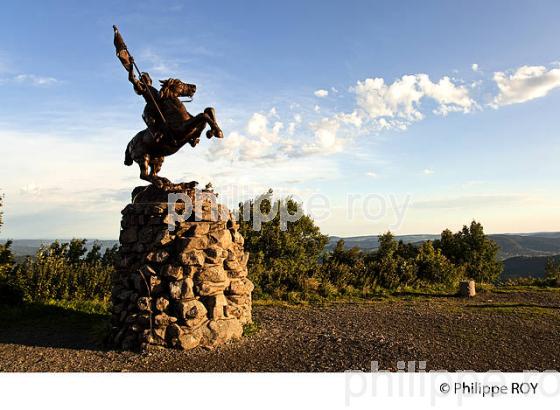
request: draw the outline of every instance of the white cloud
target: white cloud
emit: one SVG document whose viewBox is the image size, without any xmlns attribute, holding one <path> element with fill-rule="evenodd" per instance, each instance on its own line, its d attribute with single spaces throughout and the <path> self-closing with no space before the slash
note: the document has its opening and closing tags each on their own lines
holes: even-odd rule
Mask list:
<svg viewBox="0 0 560 410">
<path fill-rule="evenodd" d="M 306 154 L 331 154 L 340 151 L 345 143 L 341 139 L 337 138 L 337 133 L 340 127 L 340 121 L 335 118 L 323 118 L 319 122 L 311 124 L 311 128 L 313 129 L 315 138 L 313 142 L 309 144 L 305 144 L 302 151 Z"/>
<path fill-rule="evenodd" d="M 288 128 L 287 130 L 289 135 L 293 135 L 295 131 L 297 124 L 295 122 L 291 122 L 288 124 Z"/>
<path fill-rule="evenodd" d="M 309 133 L 305 133 L 297 140 L 292 139 L 295 129 L 301 122 L 293 121 L 288 124 L 287 134 L 281 135 L 284 124 L 278 121 L 270 124 L 267 116 L 259 113 L 254 113 L 247 122 L 246 129 L 246 134 L 235 131 L 226 136 L 220 144 L 213 144 L 208 151 L 208 158 L 215 161 L 220 159 L 258 162 L 262 161 L 273 162 L 316 155 L 327 155 L 340 151 L 344 142 L 336 136 L 342 121 L 336 118 L 324 118 L 316 123 L 308 124 L 313 134 L 309 139 Z M 301 116 L 297 116 L 296 120 L 302 121 Z"/>
<path fill-rule="evenodd" d="M 438 83 L 433 83 L 426 74 L 417 74 L 418 83 L 425 96 L 429 97 L 435 100 L 439 105 L 435 111 L 437 114 L 446 115 L 450 112 L 460 112 L 469 113 L 475 104 L 473 100 L 470 98 L 468 90 L 466 87 L 453 84 L 449 77 L 445 76 L 440 79 Z"/>
<path fill-rule="evenodd" d="M 366 172 L 366 176 L 371 177 L 369 178 L 374 178 L 374 179 L 379 177 L 377 173 L 373 172 L 369 171 L 371 172 Z"/>
<path fill-rule="evenodd" d="M 432 175 L 436 172 L 434 170 L 430 169 L 426 168 L 428 169 L 424 169 L 423 172 L 424 175 Z"/>
<path fill-rule="evenodd" d="M 32 74 L 18 74 L 12 78 L 13 82 L 24 84 L 28 84 L 36 86 L 47 86 L 52 85 L 59 82 L 56 78 L 52 77 L 44 76 L 40 76 Z"/>
<path fill-rule="evenodd" d="M 233 131 L 226 136 L 221 140 L 219 144 L 212 144 L 208 151 L 209 157 L 212 159 L 221 159 L 232 160 L 236 159 L 236 155 L 240 148 L 244 145 L 247 138 L 243 135 L 236 131 Z"/>
<path fill-rule="evenodd" d="M 289 122 L 287 130 L 288 134 L 291 136 L 295 133 L 296 128 L 301 124 L 302 124 L 303 120 L 302 116 L 298 113 L 293 116 L 293 121 Z"/>
<path fill-rule="evenodd" d="M 319 89 L 314 92 L 314 94 L 315 96 L 321 98 L 327 97 L 329 93 L 327 90 L 323 89 Z"/>
<path fill-rule="evenodd" d="M 549 92 L 555 88 L 560 87 L 560 68 L 556 68 L 548 70 L 543 66 L 522 66 L 513 73 L 509 75 L 504 72 L 495 72 L 494 79 L 500 91 L 493 101 L 490 105 L 495 108 L 502 106 L 529 101 L 538 98 L 546 96 Z"/>
<path fill-rule="evenodd" d="M 417 121 L 423 119 L 424 115 L 419 109 L 421 100 L 426 97 L 431 99 L 438 103 L 438 107 L 433 111 L 437 114 L 444 115 L 453 111 L 468 112 L 475 106 L 475 102 L 471 99 L 467 88 L 463 86 L 454 84 L 448 76 L 443 77 L 436 83 L 432 82 L 427 74 L 418 74 L 414 75 L 405 75 L 390 84 L 386 84 L 384 78 L 369 78 L 364 81 L 358 81 L 354 90 L 356 94 L 358 107 L 367 113 L 371 119 L 383 117 L 395 117 L 402 118 L 408 121 Z"/>
<path fill-rule="evenodd" d="M 363 120 L 359 113 L 356 110 L 349 114 L 345 113 L 340 113 L 335 115 L 335 118 L 345 124 L 350 124 L 356 127 L 356 128 L 360 128 L 362 124 Z"/>
<path fill-rule="evenodd" d="M 319 113 L 320 111 L 320 107 L 319 105 L 315 105 L 313 109 L 316 113 Z"/>
<path fill-rule="evenodd" d="M 472 71 L 477 72 L 479 69 L 479 65 L 477 63 L 473 63 L 471 67 Z"/>
<path fill-rule="evenodd" d="M 387 85 L 383 78 L 369 78 L 364 81 L 358 81 L 355 90 L 357 98 L 357 104 L 362 109 L 372 118 L 388 116 L 390 117 L 397 116 L 412 120 L 417 120 L 423 117 L 421 113 L 416 110 L 415 106 L 421 99 L 422 93 L 418 90 L 416 76 L 406 75 L 391 84 Z"/>
</svg>

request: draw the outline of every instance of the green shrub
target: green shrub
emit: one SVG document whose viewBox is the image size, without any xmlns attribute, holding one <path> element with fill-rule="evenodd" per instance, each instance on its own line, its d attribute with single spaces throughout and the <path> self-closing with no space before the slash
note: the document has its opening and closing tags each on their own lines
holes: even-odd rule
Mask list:
<svg viewBox="0 0 560 410">
<path fill-rule="evenodd" d="M 374 265 L 374 273 L 377 278 L 377 284 L 388 289 L 395 289 L 400 286 L 405 286 L 415 281 L 417 268 L 414 260 L 408 257 L 409 248 L 401 242 L 397 242 L 391 233 L 389 232 L 379 237 L 379 248 L 375 254 Z"/>
<path fill-rule="evenodd" d="M 63 243 L 55 242 L 48 246 L 42 246 L 33 258 L 28 258 L 22 263 L 13 268 L 7 277 L 6 282 L 20 291 L 25 302 L 44 302 L 50 300 L 82 301 L 87 300 L 103 300 L 109 298 L 113 268 L 110 264 L 104 262 L 102 257 L 96 258 L 87 258 L 85 248 L 85 240 L 73 240 L 69 243 Z"/>
<path fill-rule="evenodd" d="M 454 265 L 445 257 L 440 249 L 435 249 L 431 241 L 426 241 L 420 246 L 418 254 L 416 257 L 416 262 L 418 269 L 417 276 L 419 280 L 429 284 L 438 284 L 451 285 L 456 284 L 463 274 L 463 269 Z"/>
<path fill-rule="evenodd" d="M 239 205 L 239 214 L 251 216 L 247 221 L 240 217 L 240 230 L 245 240 L 245 250 L 250 253 L 249 264 L 249 275 L 255 286 L 255 296 L 267 294 L 284 299 L 286 292 L 295 291 L 301 292 L 305 290 L 307 281 L 317 269 L 319 259 L 328 240 L 327 235 L 322 235 L 319 229 L 309 215 L 304 215 L 295 222 L 287 224 L 287 229 L 282 230 L 279 212 L 270 222 L 263 222 L 260 230 L 253 230 L 253 210 L 258 205 L 263 213 L 268 214 L 274 207 L 285 206 L 290 214 L 295 214 L 301 206 L 290 197 L 274 201 L 272 199 L 272 191 Z"/>
</svg>

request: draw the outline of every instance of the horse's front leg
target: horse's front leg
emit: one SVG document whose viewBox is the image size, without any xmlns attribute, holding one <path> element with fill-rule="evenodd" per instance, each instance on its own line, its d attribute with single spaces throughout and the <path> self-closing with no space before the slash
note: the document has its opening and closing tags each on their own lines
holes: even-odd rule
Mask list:
<svg viewBox="0 0 560 410">
<path fill-rule="evenodd" d="M 211 129 L 210 131 L 216 132 L 216 134 L 220 139 L 223 135 L 221 131 L 211 117 L 205 112 L 199 114 L 184 122 L 181 127 L 180 133 L 184 136 L 183 143 L 187 142 L 194 147 L 199 141 L 200 136 L 207 124 L 210 125 Z"/>
<path fill-rule="evenodd" d="M 213 136 L 217 138 L 223 138 L 223 133 L 219 126 L 218 126 L 216 118 L 215 109 L 211 107 L 209 107 L 204 110 L 204 114 L 205 114 L 209 117 L 208 124 L 209 124 L 211 128 L 206 134 L 207 138 L 212 138 Z"/>
</svg>

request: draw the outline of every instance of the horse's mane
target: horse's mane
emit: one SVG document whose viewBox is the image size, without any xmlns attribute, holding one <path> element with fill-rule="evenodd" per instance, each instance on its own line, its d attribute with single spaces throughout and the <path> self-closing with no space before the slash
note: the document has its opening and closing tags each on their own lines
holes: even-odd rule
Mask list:
<svg viewBox="0 0 560 410">
<path fill-rule="evenodd" d="M 160 93 L 160 98 L 164 99 L 178 97 L 179 93 L 179 87 L 183 82 L 178 79 L 170 78 L 166 80 L 160 80 L 161 86 Z"/>
</svg>

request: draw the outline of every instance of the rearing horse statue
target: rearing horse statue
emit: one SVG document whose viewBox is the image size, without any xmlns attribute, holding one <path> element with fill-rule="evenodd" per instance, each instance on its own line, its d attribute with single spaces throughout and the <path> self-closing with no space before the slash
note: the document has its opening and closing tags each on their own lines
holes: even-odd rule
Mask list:
<svg viewBox="0 0 560 410">
<path fill-rule="evenodd" d="M 209 107 L 199 114 L 192 116 L 186 109 L 179 97 L 192 98 L 196 90 L 196 85 L 185 83 L 177 79 L 171 78 L 161 82 L 161 88 L 158 92 L 152 85 L 152 81 L 148 73 L 140 72 L 136 64 L 116 26 L 113 26 L 114 32 L 114 43 L 117 56 L 129 74 L 129 81 L 133 84 L 135 92 L 144 97 L 146 104 L 143 115 L 147 128 L 136 134 L 128 144 L 125 153 L 125 165 L 129 166 L 137 162 L 140 168 L 140 178 L 160 187 L 173 185 L 168 179 L 158 176 L 165 157 L 174 154 L 188 142 L 193 148 L 199 143 L 201 134 L 208 124 L 210 128 L 206 133 L 207 138 L 223 138 L 223 134 L 216 121 L 215 109 Z M 135 68 L 141 78 L 136 79 Z"/>
<path fill-rule="evenodd" d="M 201 135 L 206 126 L 211 126 L 205 135 L 209 138 L 215 137 L 223 139 L 223 134 L 216 121 L 215 110 L 209 107 L 205 109 L 203 113 L 193 116 L 185 108 L 179 97 L 192 97 L 196 91 L 196 85 L 184 83 L 177 79 L 169 79 L 161 82 L 163 86 L 156 97 L 165 122 L 165 127 L 150 126 L 150 122 L 157 123 L 148 113 L 152 108 L 147 104 L 144 114 L 148 127 L 136 134 L 128 144 L 125 153 L 125 165 L 130 165 L 134 162 L 138 162 L 140 169 L 140 178 L 153 183 L 158 186 L 169 184 L 168 180 L 157 175 L 161 168 L 165 157 L 174 154 L 188 142 L 192 147 L 197 146 Z M 146 73 L 143 73 L 144 80 L 150 85 L 149 77 Z"/>
</svg>

